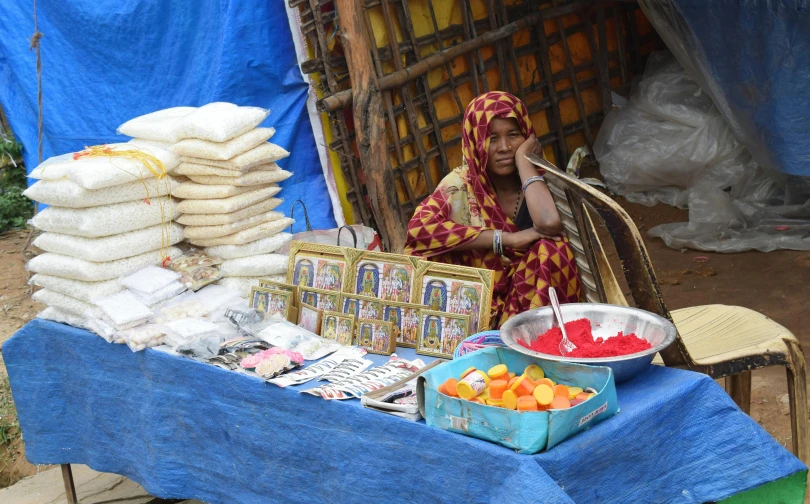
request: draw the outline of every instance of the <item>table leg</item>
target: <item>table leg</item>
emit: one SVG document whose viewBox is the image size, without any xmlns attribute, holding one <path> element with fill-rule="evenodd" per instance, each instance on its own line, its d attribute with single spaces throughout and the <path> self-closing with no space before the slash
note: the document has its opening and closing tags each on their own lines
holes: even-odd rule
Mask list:
<svg viewBox="0 0 810 504">
<path fill-rule="evenodd" d="M 78 500 L 77 497 L 70 464 L 62 464 L 61 469 L 65 487 L 67 503 L 70 504 L 78 504 Z"/>
</svg>

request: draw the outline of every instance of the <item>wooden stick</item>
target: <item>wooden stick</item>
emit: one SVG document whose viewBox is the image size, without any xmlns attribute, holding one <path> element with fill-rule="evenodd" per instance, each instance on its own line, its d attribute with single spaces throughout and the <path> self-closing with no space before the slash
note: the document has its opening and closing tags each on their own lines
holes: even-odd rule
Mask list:
<svg viewBox="0 0 810 504">
<path fill-rule="evenodd" d="M 371 49 L 369 39 L 364 26 L 362 8 L 359 2 L 352 0 L 335 0 L 340 21 L 341 32 L 351 79 L 353 86 L 354 116 L 356 141 L 373 215 L 386 248 L 390 252 L 400 253 L 404 248 L 406 237 L 406 229 L 402 219 L 393 173 L 388 167 L 389 163 L 381 91 L 371 59 Z"/>
</svg>

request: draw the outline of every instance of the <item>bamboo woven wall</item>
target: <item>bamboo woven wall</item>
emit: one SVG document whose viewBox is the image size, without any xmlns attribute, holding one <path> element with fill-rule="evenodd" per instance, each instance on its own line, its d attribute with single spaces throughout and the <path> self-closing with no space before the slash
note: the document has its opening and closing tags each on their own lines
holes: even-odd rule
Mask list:
<svg viewBox="0 0 810 504">
<path fill-rule="evenodd" d="M 657 37 L 635 2 L 608 1 L 432 0 L 359 0 L 365 27 L 365 36 L 369 38 L 374 73 L 381 83 L 388 151 L 388 168 L 394 173 L 401 219 L 406 223 L 415 208 L 447 172 L 461 164 L 461 124 L 464 108 L 476 95 L 493 89 L 514 93 L 526 103 L 536 130 L 549 159 L 564 166 L 575 147 L 592 144 L 607 108 L 611 108 L 611 90 L 626 91 L 632 78 L 642 73 L 645 56 L 658 44 Z M 336 12 L 331 0 L 290 0 L 290 5 L 300 7 L 302 28 L 315 55 L 301 67 L 314 76 L 323 99 L 318 106 L 327 112 L 333 136 L 329 148 L 338 155 L 347 187 L 345 196 L 357 220 L 377 228 L 365 189 L 365 178 L 355 142 L 354 119 L 347 101 L 351 99 L 349 71 L 336 24 Z M 495 36 L 509 24 L 528 19 L 537 21 L 507 37 L 446 61 L 425 73 L 406 79 L 386 91 L 383 77 L 402 76 L 403 71 L 433 54 L 486 35 Z"/>
</svg>

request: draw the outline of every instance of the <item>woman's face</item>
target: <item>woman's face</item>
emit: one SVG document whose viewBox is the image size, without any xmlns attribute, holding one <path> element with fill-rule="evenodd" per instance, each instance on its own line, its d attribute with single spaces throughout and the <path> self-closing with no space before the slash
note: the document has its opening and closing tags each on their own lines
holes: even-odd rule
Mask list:
<svg viewBox="0 0 810 504">
<path fill-rule="evenodd" d="M 516 119 L 512 118 L 494 118 L 489 125 L 490 142 L 488 150 L 487 170 L 494 175 L 503 176 L 508 176 L 514 174 L 516 170 L 515 155 L 518 148 L 525 140 L 518 123 Z"/>
</svg>

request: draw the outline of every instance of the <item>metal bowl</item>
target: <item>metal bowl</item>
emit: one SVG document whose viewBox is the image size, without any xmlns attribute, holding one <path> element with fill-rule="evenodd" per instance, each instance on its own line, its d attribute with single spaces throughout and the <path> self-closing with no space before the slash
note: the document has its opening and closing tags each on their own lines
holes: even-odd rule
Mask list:
<svg viewBox="0 0 810 504">
<path fill-rule="evenodd" d="M 583 318 L 591 320 L 593 337 L 609 338 L 621 331 L 625 334 L 632 333 L 648 341 L 653 347 L 644 351 L 621 356 L 600 358 L 574 358 L 551 355 L 537 352 L 523 346 L 519 341 L 530 344 L 547 331 L 557 325 L 551 306 L 530 310 L 515 316 L 504 323 L 500 330 L 501 339 L 509 347 L 524 354 L 548 360 L 612 367 L 616 383 L 626 381 L 646 371 L 649 367 L 656 353 L 667 347 L 675 340 L 677 333 L 675 326 L 668 320 L 655 314 L 640 309 L 599 303 L 573 303 L 561 305 L 561 312 L 564 320 L 568 322 Z"/>
</svg>

